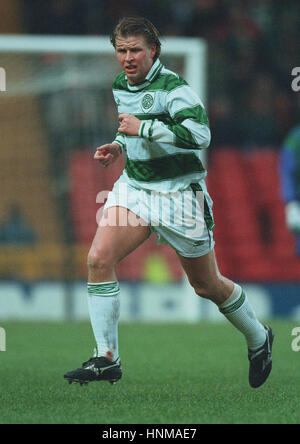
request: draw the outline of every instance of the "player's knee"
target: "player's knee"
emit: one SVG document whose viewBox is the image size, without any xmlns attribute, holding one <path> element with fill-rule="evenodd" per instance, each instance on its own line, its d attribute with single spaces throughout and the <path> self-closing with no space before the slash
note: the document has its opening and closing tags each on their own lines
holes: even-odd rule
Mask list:
<svg viewBox="0 0 300 444">
<path fill-rule="evenodd" d="M 105 273 L 111 271 L 111 270 L 114 266 L 115 265 L 113 259 L 108 252 L 96 249 L 91 249 L 88 255 L 87 260 L 87 265 L 89 270 L 92 271 L 102 272 Z"/>
<path fill-rule="evenodd" d="M 224 279 L 220 276 L 218 276 L 213 279 L 208 280 L 207 282 L 203 282 L 198 280 L 192 281 L 190 279 L 190 282 L 195 291 L 196 294 L 203 298 L 208 299 L 213 302 L 219 305 L 225 301 L 228 297 L 230 293 L 231 289 L 224 284 Z"/>
<path fill-rule="evenodd" d="M 195 293 L 199 296 L 206 299 L 213 299 L 214 295 L 213 294 L 213 289 L 209 285 L 204 282 L 194 281 L 190 281 L 190 283 L 194 289 Z"/>
</svg>

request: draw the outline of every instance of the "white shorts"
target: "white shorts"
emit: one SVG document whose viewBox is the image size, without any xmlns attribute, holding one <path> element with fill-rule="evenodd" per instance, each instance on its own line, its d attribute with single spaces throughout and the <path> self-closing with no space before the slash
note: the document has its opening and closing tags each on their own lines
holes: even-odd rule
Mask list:
<svg viewBox="0 0 300 444">
<path fill-rule="evenodd" d="M 110 207 L 120 206 L 128 209 L 135 215 L 144 220 L 142 224 L 149 227 L 151 231 L 157 235 L 157 240 L 158 244 L 167 244 L 173 248 L 177 253 L 184 257 L 198 257 L 206 254 L 214 248 L 214 240 L 212 230 L 214 225 L 212 211 L 212 201 L 207 191 L 204 179 L 198 183 L 194 183 L 184 191 L 178 191 L 174 193 L 162 193 L 136 188 L 131 185 L 123 174 L 114 185 L 112 190 L 108 195 L 103 211 Z M 137 219 L 132 218 L 121 224 L 141 225 L 141 221 Z"/>
</svg>

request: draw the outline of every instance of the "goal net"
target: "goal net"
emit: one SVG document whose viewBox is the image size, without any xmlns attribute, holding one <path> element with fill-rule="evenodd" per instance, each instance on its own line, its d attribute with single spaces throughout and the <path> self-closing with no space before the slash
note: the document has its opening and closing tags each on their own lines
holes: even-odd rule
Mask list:
<svg viewBox="0 0 300 444">
<path fill-rule="evenodd" d="M 103 171 L 92 159 L 95 147 L 113 140 L 117 127 L 117 116 L 110 86 L 114 77 L 120 70 L 108 37 L 85 37 L 21 36 L 7 35 L 0 37 L 1 84 L 0 93 L 1 142 L 0 149 L 0 180 L 1 188 L 0 211 L 0 278 L 25 282 L 49 281 L 72 282 L 86 279 L 86 256 L 97 227 L 96 216 L 99 206 L 96 195 L 103 190 L 110 190 L 123 168 L 123 159 Z M 182 272 L 172 251 L 163 247 L 157 249 L 155 240 L 150 239 L 120 265 L 118 271 L 120 279 L 129 282 L 171 283 L 182 279 Z M 206 99 L 206 45 L 201 39 L 165 38 L 162 42 L 161 62 L 184 77 L 205 103 Z"/>
</svg>

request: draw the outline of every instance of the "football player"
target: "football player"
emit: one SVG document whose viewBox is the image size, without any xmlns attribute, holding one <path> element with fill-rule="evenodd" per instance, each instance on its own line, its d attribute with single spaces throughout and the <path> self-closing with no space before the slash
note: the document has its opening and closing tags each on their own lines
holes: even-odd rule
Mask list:
<svg viewBox="0 0 300 444">
<path fill-rule="evenodd" d="M 261 324 L 242 287 L 221 275 L 218 268 L 214 250 L 212 202 L 205 184 L 206 171 L 201 161 L 199 153 L 210 145 L 210 132 L 208 119 L 203 103 L 182 77 L 163 66 L 159 59 L 161 46 L 158 32 L 152 23 L 141 17 L 127 17 L 122 19 L 113 31 L 111 38 L 122 72 L 115 78 L 112 88 L 118 111 L 120 125 L 114 141 L 97 148 L 94 158 L 106 168 L 126 151 L 126 167 L 108 196 L 103 215 L 93 241 L 88 257 L 88 303 L 91 322 L 97 346 L 96 355 L 77 369 L 68 372 L 63 376 L 70 382 L 87 383 L 91 381 L 107 380 L 113 383 L 121 378 L 122 372 L 118 347 L 118 322 L 120 311 L 120 289 L 115 270 L 117 264 L 140 245 L 153 233 L 157 234 L 159 242 L 168 244 L 175 250 L 181 263 L 196 294 L 215 303 L 221 312 L 245 337 L 250 361 L 249 380 L 251 387 L 260 387 L 271 373 L 273 332 L 270 327 Z"/>
</svg>

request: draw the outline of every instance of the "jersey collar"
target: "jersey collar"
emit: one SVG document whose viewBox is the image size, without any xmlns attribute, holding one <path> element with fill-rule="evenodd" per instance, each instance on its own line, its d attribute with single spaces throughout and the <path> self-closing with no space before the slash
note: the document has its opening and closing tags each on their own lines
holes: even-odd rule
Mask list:
<svg viewBox="0 0 300 444">
<path fill-rule="evenodd" d="M 128 81 L 127 82 L 128 89 L 131 91 L 136 91 L 144 89 L 147 86 L 155 80 L 158 76 L 163 66 L 158 58 L 152 66 L 146 77 L 144 82 L 140 84 L 136 85 L 130 85 Z M 125 76 L 125 77 L 127 81 L 127 76 Z"/>
</svg>

